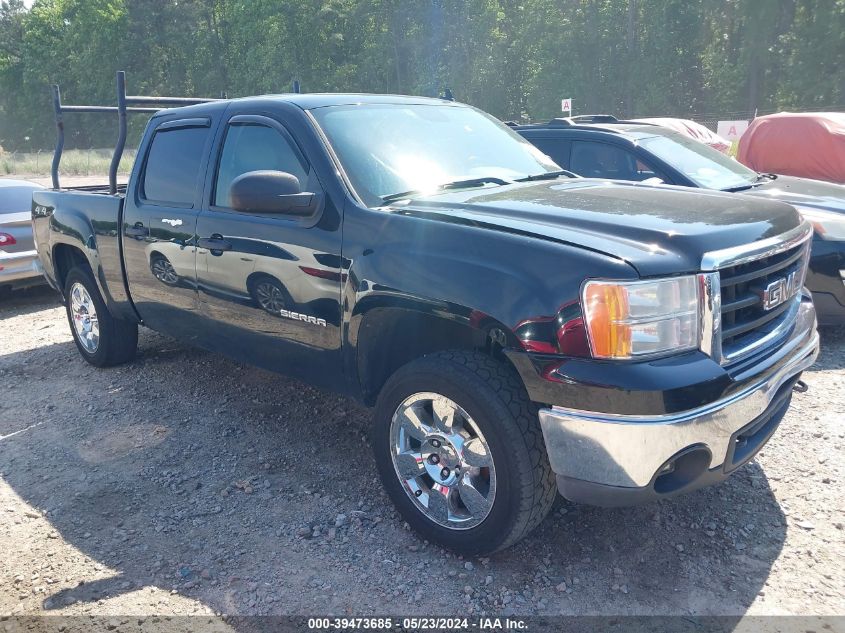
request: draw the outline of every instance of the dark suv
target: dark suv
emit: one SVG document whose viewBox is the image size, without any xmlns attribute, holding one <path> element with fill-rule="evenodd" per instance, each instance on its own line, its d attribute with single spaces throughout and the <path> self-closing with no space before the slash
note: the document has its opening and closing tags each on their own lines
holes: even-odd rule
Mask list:
<svg viewBox="0 0 845 633">
<path fill-rule="evenodd" d="M 807 286 L 812 291 L 820 323 L 835 324 L 845 323 L 845 186 L 808 179 L 757 173 L 714 149 L 672 130 L 651 124 L 619 120 L 609 115 L 588 115 L 528 125 L 511 125 L 514 129 L 564 168 L 584 177 L 674 185 L 734 192 L 783 201 L 795 206 L 815 227 Z"/>
</svg>

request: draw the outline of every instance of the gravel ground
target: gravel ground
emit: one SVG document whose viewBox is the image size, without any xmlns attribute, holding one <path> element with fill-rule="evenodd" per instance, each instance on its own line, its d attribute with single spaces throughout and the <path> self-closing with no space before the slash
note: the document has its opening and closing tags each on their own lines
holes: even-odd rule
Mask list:
<svg viewBox="0 0 845 633">
<path fill-rule="evenodd" d="M 549 518 L 522 543 L 493 557 L 464 560 L 417 539 L 393 510 L 378 481 L 367 439 L 370 412 L 352 402 L 287 378 L 242 365 L 142 329 L 139 358 L 128 366 L 99 371 L 83 362 L 72 343 L 63 310 L 52 291 L 41 289 L 18 293 L 0 312 L 0 614 L 42 613 L 116 615 L 187 614 L 519 614 L 845 614 L 843 455 L 845 404 L 845 329 L 824 330 L 822 358 L 805 376 L 810 391 L 795 396 L 792 409 L 765 450 L 726 484 L 649 506 L 610 510 L 578 506 L 559 500 Z"/>
</svg>

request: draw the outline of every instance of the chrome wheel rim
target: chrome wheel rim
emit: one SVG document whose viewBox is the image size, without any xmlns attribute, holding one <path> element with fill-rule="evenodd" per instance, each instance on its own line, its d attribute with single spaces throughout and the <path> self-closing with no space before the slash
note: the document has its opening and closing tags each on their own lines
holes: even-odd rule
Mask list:
<svg viewBox="0 0 845 633">
<path fill-rule="evenodd" d="M 269 312 L 277 313 L 284 309 L 285 306 L 282 292 L 275 284 L 268 282 L 261 282 L 256 287 L 256 296 L 261 307 Z"/>
<path fill-rule="evenodd" d="M 96 352 L 99 344 L 99 325 L 96 310 L 90 295 L 84 286 L 77 281 L 71 286 L 70 299 L 71 314 L 77 339 L 85 351 L 92 354 Z"/>
<path fill-rule="evenodd" d="M 473 528 L 485 520 L 493 507 L 496 491 L 496 473 L 489 445 L 477 425 L 463 408 L 441 394 L 424 392 L 415 394 L 405 399 L 396 410 L 391 420 L 390 437 L 391 456 L 396 474 L 412 502 L 427 518 L 444 527 L 457 530 Z"/>
<path fill-rule="evenodd" d="M 154 276 L 159 280 L 167 284 L 175 284 L 178 280 L 178 276 L 173 266 L 167 259 L 158 257 L 154 259 L 152 263 L 152 271 Z"/>
</svg>

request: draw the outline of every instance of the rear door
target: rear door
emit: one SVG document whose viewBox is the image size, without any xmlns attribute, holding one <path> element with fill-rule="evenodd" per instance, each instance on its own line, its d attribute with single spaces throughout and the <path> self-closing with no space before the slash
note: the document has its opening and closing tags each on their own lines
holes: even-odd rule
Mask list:
<svg viewBox="0 0 845 633">
<path fill-rule="evenodd" d="M 215 348 L 232 357 L 272 370 L 302 377 L 318 384 L 330 384 L 339 369 L 341 283 L 345 276 L 341 261 L 341 227 L 339 211 L 280 113 L 241 111 L 233 104 L 220 131 L 206 192 L 207 204 L 197 220 L 197 281 L 201 310 L 216 329 Z M 258 170 L 284 171 L 298 177 L 302 189 L 321 196 L 324 205 L 311 217 L 301 218 L 278 214 L 237 212 L 229 206 L 229 186 L 240 174 Z"/>
<path fill-rule="evenodd" d="M 127 196 L 123 220 L 123 243 L 126 274 L 133 302 L 142 319 L 149 327 L 200 343 L 196 324 L 187 318 L 197 314 L 198 302 L 196 286 L 196 221 L 201 206 L 202 188 L 212 140 L 212 117 L 191 117 L 187 118 L 170 118 L 160 121 L 141 150 L 142 161 L 139 170 L 133 174 L 134 186 Z"/>
</svg>

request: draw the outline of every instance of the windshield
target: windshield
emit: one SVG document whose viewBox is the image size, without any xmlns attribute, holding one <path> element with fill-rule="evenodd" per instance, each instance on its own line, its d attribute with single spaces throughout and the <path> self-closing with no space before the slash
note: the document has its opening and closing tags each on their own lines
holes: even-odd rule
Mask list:
<svg viewBox="0 0 845 633">
<path fill-rule="evenodd" d="M 722 190 L 752 186 L 757 180 L 757 174 L 733 159 L 710 147 L 680 134 L 669 131 L 660 131 L 661 135 L 642 139 L 638 144 L 685 175 L 702 188 Z"/>
<path fill-rule="evenodd" d="M 332 146 L 358 195 L 368 206 L 380 206 L 384 197 L 408 191 L 430 192 L 447 183 L 480 179 L 499 179 L 507 181 L 558 170 L 558 166 L 540 151 L 494 118 L 471 107 L 440 104 L 417 104 L 399 105 L 366 104 L 346 106 L 330 106 L 311 110 Z"/>
</svg>

